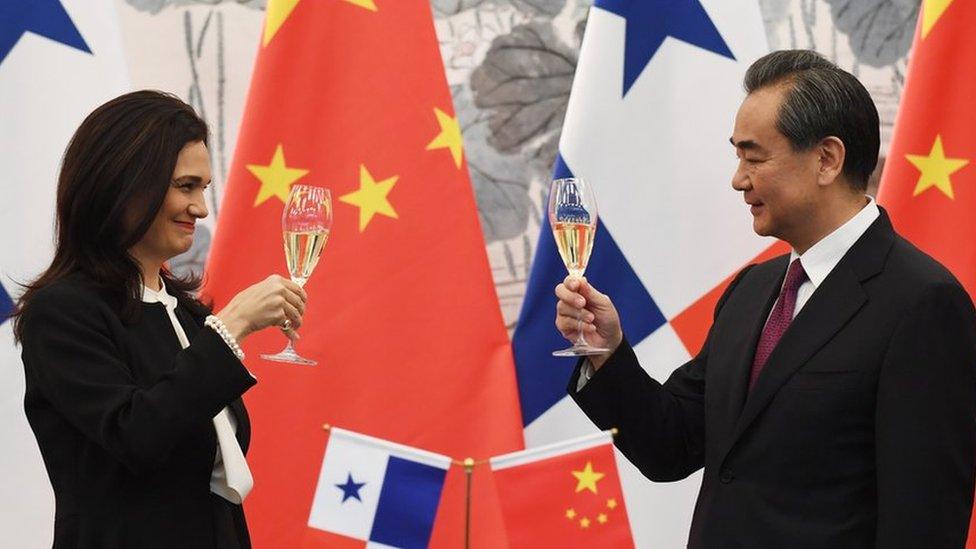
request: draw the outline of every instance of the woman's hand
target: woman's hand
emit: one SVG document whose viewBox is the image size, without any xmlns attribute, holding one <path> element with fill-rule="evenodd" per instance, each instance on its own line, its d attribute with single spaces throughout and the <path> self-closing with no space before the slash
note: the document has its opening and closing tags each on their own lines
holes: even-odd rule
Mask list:
<svg viewBox="0 0 976 549">
<path fill-rule="evenodd" d="M 307 293 L 298 285 L 290 280 L 279 275 L 271 275 L 266 279 L 245 289 L 236 295 L 216 316 L 221 319 L 233 337 L 240 341 L 252 333 L 270 326 L 284 327 L 289 320 L 291 326 L 285 332 L 291 339 L 298 339 L 296 331 L 301 325 L 307 299 Z"/>
</svg>

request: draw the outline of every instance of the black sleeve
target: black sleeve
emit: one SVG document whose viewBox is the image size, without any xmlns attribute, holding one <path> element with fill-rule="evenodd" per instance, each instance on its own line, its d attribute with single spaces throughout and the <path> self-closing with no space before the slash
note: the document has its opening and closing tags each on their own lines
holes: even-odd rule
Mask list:
<svg viewBox="0 0 976 549">
<path fill-rule="evenodd" d="M 969 296 L 958 284 L 946 283 L 929 287 L 916 304 L 910 308 L 894 333 L 880 373 L 876 412 L 876 451 L 878 498 L 877 547 L 961 548 L 965 544 L 973 501 L 974 471 L 976 467 L 976 314 Z"/>
<path fill-rule="evenodd" d="M 704 410 L 705 376 L 711 337 L 711 330 L 700 352 L 691 360 L 675 370 L 664 385 L 651 378 L 642 367 L 626 339 L 579 392 L 575 390 L 583 361 L 579 363 L 571 378 L 569 393 L 589 418 L 601 429 L 618 428 L 615 444 L 628 459 L 648 478 L 655 481 L 673 481 L 685 478 L 703 466 L 705 445 Z M 742 270 L 732 281 L 719 300 L 715 310 L 715 318 L 730 294 L 751 266 Z"/>
<path fill-rule="evenodd" d="M 50 292 L 37 295 L 23 319 L 23 357 L 28 383 L 37 389 L 66 420 L 134 471 L 150 469 L 166 459 L 174 445 L 188 429 L 210 419 L 256 382 L 219 336 L 211 329 L 200 330 L 189 347 L 176 354 L 172 370 L 147 388 L 137 385 L 110 330 L 107 315 L 111 314 L 104 303 L 90 296 L 72 292 Z"/>
</svg>

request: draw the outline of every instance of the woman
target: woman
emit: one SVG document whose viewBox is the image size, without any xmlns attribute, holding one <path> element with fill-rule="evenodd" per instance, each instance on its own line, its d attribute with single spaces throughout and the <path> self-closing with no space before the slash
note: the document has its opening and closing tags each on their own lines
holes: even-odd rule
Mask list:
<svg viewBox="0 0 976 549">
<path fill-rule="evenodd" d="M 216 315 L 192 296 L 200 280 L 175 278 L 164 262 L 191 248 L 195 222 L 209 214 L 203 197 L 211 179 L 206 125 L 190 107 L 172 95 L 142 90 L 118 97 L 95 110 L 79 127 L 66 150 L 57 189 L 57 247 L 50 267 L 26 289 L 17 306 L 15 333 L 22 346 L 26 377 L 25 411 L 40 448 L 55 494 L 54 548 L 235 548 L 251 546 L 240 502 L 250 488 L 250 473 L 243 455 L 249 440 L 249 422 L 240 396 L 256 382 L 241 362 L 240 343 L 253 331 L 280 325 L 293 337 L 303 314 L 306 296 L 300 287 L 275 275 L 242 291 Z"/>
</svg>

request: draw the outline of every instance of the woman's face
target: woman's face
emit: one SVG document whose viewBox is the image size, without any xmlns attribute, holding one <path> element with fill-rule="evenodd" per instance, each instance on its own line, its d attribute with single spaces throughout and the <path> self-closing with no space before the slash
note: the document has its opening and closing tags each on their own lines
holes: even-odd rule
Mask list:
<svg viewBox="0 0 976 549">
<path fill-rule="evenodd" d="M 186 144 L 179 153 L 168 191 L 162 204 L 151 226 L 142 238 L 130 251 L 139 259 L 164 262 L 190 249 L 192 244 L 196 221 L 209 215 L 205 200 L 205 191 L 211 180 L 210 160 L 207 146 L 201 141 Z"/>
</svg>

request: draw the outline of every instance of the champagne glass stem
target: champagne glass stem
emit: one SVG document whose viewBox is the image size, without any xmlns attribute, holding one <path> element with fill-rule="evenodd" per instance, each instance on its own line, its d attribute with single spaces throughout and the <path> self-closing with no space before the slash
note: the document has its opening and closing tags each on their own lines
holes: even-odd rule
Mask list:
<svg viewBox="0 0 976 549">
<path fill-rule="evenodd" d="M 577 326 L 578 336 L 574 344 L 574 345 L 578 347 L 585 346 L 589 346 L 589 343 L 585 339 L 583 328 L 582 313 L 579 313 L 577 316 L 578 325 Z"/>
<path fill-rule="evenodd" d="M 288 337 L 286 347 L 280 352 L 283 354 L 287 353 L 288 354 L 297 354 L 294 348 L 292 339 Z"/>
</svg>

